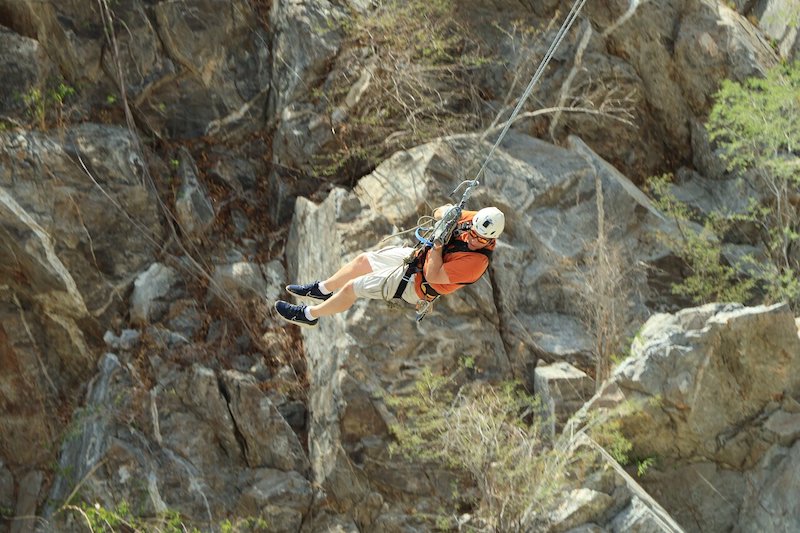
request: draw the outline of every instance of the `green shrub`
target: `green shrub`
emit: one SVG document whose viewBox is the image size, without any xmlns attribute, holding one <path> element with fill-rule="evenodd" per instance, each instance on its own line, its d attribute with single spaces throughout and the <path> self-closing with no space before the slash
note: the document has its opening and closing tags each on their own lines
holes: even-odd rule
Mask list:
<svg viewBox="0 0 800 533">
<path fill-rule="evenodd" d="M 743 213 L 714 212 L 699 221 L 702 230 L 692 229 L 689 222 L 696 219 L 687 207 L 669 193 L 666 177 L 654 179 L 650 185 L 661 207 L 677 221 L 683 238 L 669 243 L 691 268 L 691 275 L 673 289 L 679 294 L 687 295 L 697 302 L 717 300 L 746 302 L 757 287 L 763 293 L 766 303 L 788 301 L 796 311 L 800 306 L 800 211 L 797 206 L 800 183 L 800 160 L 797 149 L 800 142 L 800 63 L 772 68 L 764 78 L 752 78 L 742 83 L 724 81 L 716 95 L 716 101 L 708 120 L 707 129 L 729 171 L 734 171 L 747 180 L 757 194 L 750 198 L 750 207 Z M 745 223 L 755 228 L 757 245 L 762 245 L 766 258 L 747 255 L 732 265 L 722 261 L 722 237 L 736 225 Z"/>
<path fill-rule="evenodd" d="M 391 428 L 397 440 L 390 450 L 415 461 L 437 463 L 467 474 L 478 489 L 481 501 L 473 502 L 476 508 L 472 513 L 472 524 L 496 531 L 521 531 L 535 523 L 541 527 L 546 520 L 546 512 L 568 484 L 565 464 L 574 459 L 568 452 L 553 445 L 544 438 L 538 400 L 528 395 L 515 382 L 500 385 L 474 384 L 455 390 L 453 381 L 426 370 L 410 395 L 387 397 L 387 403 L 397 411 L 399 423 Z M 442 521 L 446 522 L 448 515 L 443 512 Z"/>
<path fill-rule="evenodd" d="M 658 208 L 674 220 L 678 229 L 678 236 L 660 235 L 663 241 L 688 267 L 689 273 L 682 281 L 673 285 L 671 290 L 674 294 L 684 296 L 698 304 L 720 301 L 747 302 L 751 297 L 756 281 L 745 276 L 741 265 L 731 265 L 723 260 L 721 237 L 733 223 L 741 218 L 714 213 L 703 221 L 702 227 L 693 223 L 693 216 L 687 206 L 676 199 L 670 191 L 670 176 L 652 177 L 648 182 L 648 186 Z"/>
</svg>

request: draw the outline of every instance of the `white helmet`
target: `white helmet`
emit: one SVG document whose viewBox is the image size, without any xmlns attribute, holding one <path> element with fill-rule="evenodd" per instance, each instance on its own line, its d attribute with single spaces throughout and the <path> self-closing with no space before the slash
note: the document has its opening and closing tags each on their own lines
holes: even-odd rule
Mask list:
<svg viewBox="0 0 800 533">
<path fill-rule="evenodd" d="M 485 238 L 497 239 L 503 231 L 505 224 L 505 216 L 497 207 L 488 207 L 480 210 L 476 213 L 472 221 L 472 229 L 479 235 Z"/>
</svg>

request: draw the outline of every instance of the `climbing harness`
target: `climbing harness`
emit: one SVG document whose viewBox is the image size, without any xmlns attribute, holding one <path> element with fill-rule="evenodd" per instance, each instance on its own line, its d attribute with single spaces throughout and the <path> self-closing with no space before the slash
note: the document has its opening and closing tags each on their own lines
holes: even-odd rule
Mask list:
<svg viewBox="0 0 800 533">
<path fill-rule="evenodd" d="M 414 275 L 421 276 L 420 288 L 425 298 L 419 299 L 416 305 L 416 321 L 420 322 L 432 309 L 434 303 L 440 295 L 424 277 L 424 265 L 427 254 L 431 246 L 416 247 L 414 252 L 407 257 L 404 263 L 407 267 L 392 299 L 400 299 Z M 475 253 L 483 255 L 491 259 L 493 250 L 484 248 L 475 250 L 471 250 L 466 242 L 457 238 L 452 239 L 464 232 L 471 231 L 472 222 L 468 221 L 453 225 L 449 228 L 448 241 L 442 248 L 442 254 L 443 260 L 449 254 L 460 252 Z M 454 283 L 460 285 L 468 285 L 477 281 L 480 277 L 472 281 Z M 423 237 L 426 242 L 431 242 Z"/>
<path fill-rule="evenodd" d="M 413 253 L 408 256 L 404 262 L 407 266 L 400 284 L 394 294 L 392 299 L 401 298 L 408 283 L 414 274 L 422 275 L 425 257 L 429 249 L 437 242 L 443 243 L 445 247 L 450 246 L 452 237 L 468 199 L 475 188 L 480 184 L 479 180 L 487 167 L 498 146 L 499 146 L 544 72 L 555 53 L 585 4 L 587 0 L 575 0 L 571 9 L 511 114 L 478 171 L 473 179 L 461 182 L 449 195 L 454 198 L 460 189 L 464 188 L 460 201 L 455 205 L 449 206 L 432 228 L 423 228 L 421 224 L 416 228 L 415 235 L 418 242 Z M 433 293 L 424 292 L 427 297 L 430 293 L 431 299 L 420 299 L 417 303 L 416 321 L 420 322 L 432 308 L 434 301 L 440 296 L 428 286 Z M 423 280 L 422 286 L 424 291 L 427 283 Z M 443 248 L 443 256 L 447 252 Z"/>
</svg>

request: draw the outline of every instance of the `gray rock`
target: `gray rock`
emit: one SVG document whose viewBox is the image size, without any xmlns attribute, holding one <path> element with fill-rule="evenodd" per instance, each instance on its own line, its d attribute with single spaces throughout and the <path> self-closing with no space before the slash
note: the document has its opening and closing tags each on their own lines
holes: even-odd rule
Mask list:
<svg viewBox="0 0 800 533">
<path fill-rule="evenodd" d="M 135 140 L 125 128 L 94 124 L 82 124 L 51 132 L 0 131 L 0 224 L 4 229 L 0 234 L 0 270 L 11 274 L 4 276 L 5 291 L 0 294 L 0 319 L 9 338 L 4 344 L 11 347 L 8 370 L 0 379 L 0 388 L 5 392 L 7 415 L 0 420 L 0 446 L 21 464 L 43 468 L 52 463 L 48 446 L 30 446 L 31 442 L 48 443 L 64 430 L 60 419 L 44 408 L 52 398 L 78 397 L 94 367 L 97 355 L 90 345 L 97 334 L 84 331 L 89 317 L 101 333 L 110 327 L 109 317 L 125 313 L 122 295 L 132 283 L 134 274 L 152 262 L 151 254 L 160 244 L 162 233 L 155 196 L 142 182 L 143 161 Z M 33 367 L 40 378 L 32 380 L 25 377 Z M 30 398 L 42 398 L 42 402 L 30 402 Z"/>
<path fill-rule="evenodd" d="M 160 263 L 154 263 L 136 278 L 131 299 L 130 317 L 132 323 L 140 325 L 147 325 L 162 318 L 167 311 L 168 303 L 164 299 L 178 281 L 178 273 L 170 267 Z"/>
<path fill-rule="evenodd" d="M 0 96 L 0 117 L 14 117 L 20 121 L 29 119 L 25 115 L 26 107 L 25 98 L 32 96 L 31 91 L 42 86 L 46 78 L 54 73 L 54 65 L 50 62 L 40 44 L 35 40 L 10 31 L 4 27 L 0 27 L 0 49 L 4 50 L 0 63 L 0 77 L 3 81 L 3 90 Z M 46 94 L 41 96 L 46 99 Z"/>
<path fill-rule="evenodd" d="M 252 377 L 232 371 L 225 371 L 222 377 L 231 414 L 239 435 L 243 441 L 244 452 L 248 465 L 252 468 L 274 468 L 286 471 L 294 470 L 305 474 L 309 468 L 308 460 L 296 435 L 278 410 L 259 388 Z"/>
<path fill-rule="evenodd" d="M 690 531 L 704 530 L 719 532 L 733 530 L 738 520 L 738 510 L 746 489 L 746 482 L 741 473 L 709 462 L 700 460 L 687 464 L 670 464 L 662 469 L 651 468 L 644 479 L 640 480 L 647 493 L 661 503 L 674 519 Z"/>
<path fill-rule="evenodd" d="M 765 69 L 777 63 L 777 56 L 749 21 L 726 6 L 698 0 L 684 1 L 665 0 L 657 2 L 616 2 L 587 5 L 584 11 L 595 27 L 601 29 L 605 44 L 618 50 L 617 57 L 626 57 L 624 69 L 600 69 L 610 73 L 624 72 L 621 83 L 612 82 L 626 92 L 633 90 L 637 129 L 620 128 L 623 135 L 640 137 L 632 140 L 636 154 L 648 154 L 641 159 L 636 155 L 626 157 L 622 148 L 611 146 L 619 137 L 592 144 L 605 158 L 647 168 L 641 178 L 661 172 L 653 166 L 655 161 L 691 161 L 691 120 L 707 112 L 721 79 L 729 78 L 741 81 L 750 76 L 764 74 Z M 599 61 L 590 56 L 584 62 L 585 71 L 594 73 L 594 62 L 607 61 L 604 54 L 599 54 Z M 611 82 L 614 76 L 604 75 Z"/>
<path fill-rule="evenodd" d="M 790 413 L 782 410 L 778 410 L 770 416 L 764 425 L 764 429 L 774 434 L 779 444 L 786 447 L 789 446 L 800 438 L 800 413 Z"/>
<path fill-rule="evenodd" d="M 243 210 L 234 207 L 230 212 L 231 220 L 233 224 L 234 232 L 234 237 L 241 237 L 246 234 L 250 226 L 250 222 Z"/>
<path fill-rule="evenodd" d="M 646 422 L 636 433 L 649 436 L 641 443 L 643 455 L 690 457 L 698 454 L 737 466 L 745 459 L 744 452 L 722 445 L 732 437 L 727 432 L 743 420 L 756 414 L 770 402 L 777 391 L 792 390 L 800 383 L 796 371 L 800 369 L 800 343 L 792 314 L 786 306 L 744 308 L 737 306 L 710 305 L 672 315 L 656 315 L 644 325 L 639 341 L 634 342 L 633 350 L 638 356 L 627 359 L 615 372 L 615 379 L 622 388 L 659 399 L 660 408 L 653 412 L 653 422 L 666 416 L 672 418 L 677 411 L 682 412 L 681 420 L 668 435 L 657 436 L 659 431 Z M 762 353 L 776 353 L 776 357 L 764 360 Z M 777 353 L 774 346 L 782 346 Z"/>
<path fill-rule="evenodd" d="M 592 343 L 591 339 L 587 334 L 585 325 L 578 319 L 572 316 L 555 313 L 540 313 L 530 316 L 526 314 L 518 313 L 519 320 L 531 336 L 542 356 L 555 361 L 565 361 L 585 367 L 593 367 Z"/>
<path fill-rule="evenodd" d="M 36 527 L 36 522 L 37 510 L 40 497 L 40 493 L 44 479 L 44 473 L 37 470 L 31 470 L 22 476 L 19 483 L 15 513 L 16 519 L 12 521 L 9 530 L 10 533 L 24 533 L 30 531 Z"/>
<path fill-rule="evenodd" d="M 177 195 L 175 207 L 178 221 L 182 232 L 189 238 L 197 240 L 203 236 L 214 222 L 216 214 L 205 187 L 198 181 L 198 171 L 195 163 L 190 153 L 184 148 L 180 149 L 180 163 L 178 171 L 181 182 L 180 189 Z"/>
<path fill-rule="evenodd" d="M 796 2 L 787 2 L 779 0 L 757 0 L 753 9 L 753 14 L 758 18 L 758 25 L 768 38 L 775 42 L 781 58 L 790 62 L 798 57 L 800 50 L 800 33 L 798 29 L 798 7 Z"/>
<path fill-rule="evenodd" d="M 149 326 L 146 331 L 152 341 L 162 348 L 171 349 L 188 344 L 190 341 L 182 334 L 164 328 L 153 326 Z"/>
<path fill-rule="evenodd" d="M 173 331 L 188 339 L 193 339 L 203 326 L 204 321 L 204 317 L 194 300 L 180 300 L 170 305 L 168 315 L 167 326 Z"/>
<path fill-rule="evenodd" d="M 283 263 L 277 260 L 274 260 L 260 266 L 266 284 L 266 288 L 263 294 L 264 298 L 269 301 L 274 301 L 284 294 L 284 288 L 287 283 L 287 276 Z"/>
<path fill-rule="evenodd" d="M 309 523 L 303 527 L 302 532 L 306 533 L 359 533 L 361 530 L 351 518 L 329 512 L 325 512 L 317 516 L 313 516 Z"/>
<path fill-rule="evenodd" d="M 109 431 L 113 414 L 112 391 L 116 377 L 122 370 L 120 362 L 114 354 L 107 353 L 98 361 L 98 373 L 89 385 L 85 406 L 76 412 L 72 423 L 75 427 L 62 444 L 59 454 L 59 467 L 55 478 L 51 486 L 47 505 L 43 514 L 46 518 L 56 510 L 55 506 L 62 503 L 74 486 L 74 479 L 83 479 L 102 459 L 108 448 L 110 438 Z"/>
<path fill-rule="evenodd" d="M 778 466 L 783 456 L 781 443 L 791 440 L 796 431 L 791 413 L 779 410 L 775 399 L 784 396 L 783 391 L 796 390 L 800 384 L 800 342 L 794 317 L 786 305 L 744 307 L 739 304 L 711 304 L 670 315 L 656 314 L 645 324 L 632 347 L 633 356 L 622 363 L 609 381 L 588 405 L 629 403 L 637 407 L 621 417 L 623 429 L 633 442 L 632 455 L 638 457 L 659 457 L 659 469 L 652 469 L 641 483 L 681 524 L 695 524 L 704 531 L 724 531 L 743 521 L 738 509 L 750 509 L 748 516 L 755 529 L 783 527 L 765 523 L 758 509 L 764 492 L 744 492 L 744 487 L 759 487 L 794 466 Z M 775 516 L 782 514 L 789 504 L 777 495 Z M 775 494 L 792 494 L 791 478 L 787 478 L 788 485 L 776 490 Z M 784 523 L 791 524 L 794 519 L 789 512 Z"/>
<path fill-rule="evenodd" d="M 250 486 L 244 490 L 240 498 L 236 509 L 240 516 L 282 516 L 282 520 L 274 525 L 276 531 L 298 531 L 303 517 L 308 509 L 313 496 L 311 484 L 297 472 L 282 472 L 278 470 L 264 468 L 256 470 L 251 474 L 252 480 Z"/>
<path fill-rule="evenodd" d="M 270 23 L 273 33 L 274 68 L 271 79 L 272 88 L 269 109 L 270 115 L 281 112 L 289 104 L 297 100 L 309 86 L 325 73 L 324 69 L 327 63 L 337 53 L 342 37 L 342 32 L 337 26 L 337 21 L 342 20 L 345 13 L 342 8 L 326 0 L 315 0 L 308 2 L 297 0 L 274 3 L 270 15 Z"/>
<path fill-rule="evenodd" d="M 560 533 L 571 529 L 588 521 L 593 517 L 601 514 L 613 503 L 610 495 L 584 488 L 573 490 L 567 495 L 560 507 L 555 510 L 550 518 L 553 525 L 551 532 Z"/>
<path fill-rule="evenodd" d="M 628 506 L 614 517 L 610 524 L 609 530 L 614 533 L 661 533 L 665 530 L 662 525 L 652 514 L 647 506 L 638 497 L 633 497 Z"/>
<path fill-rule="evenodd" d="M 763 458 L 760 467 L 748 475 L 743 506 L 739 514 L 738 522 L 732 530 L 737 532 L 756 531 L 797 531 L 800 527 L 800 510 L 797 505 L 797 495 L 800 491 L 800 441 L 796 441 L 790 448 L 775 445 Z"/>
<path fill-rule="evenodd" d="M 535 370 L 534 387 L 534 394 L 538 395 L 542 402 L 542 406 L 546 417 L 545 424 L 549 429 L 548 434 L 552 436 L 563 427 L 564 423 L 576 412 L 593 396 L 595 387 L 594 380 L 584 373 L 566 362 L 560 362 L 544 366 L 537 366 Z"/>
<path fill-rule="evenodd" d="M 308 416 L 308 412 L 304 404 L 298 401 L 291 401 L 278 405 L 278 410 L 293 430 L 298 433 L 306 430 L 306 421 Z"/>
<path fill-rule="evenodd" d="M 233 157 L 229 154 L 223 152 L 209 171 L 209 176 L 229 186 L 232 190 L 238 194 L 244 194 L 245 191 L 251 191 L 256 185 L 258 181 L 257 170 L 251 162 L 237 157 Z"/>
<path fill-rule="evenodd" d="M 268 288 L 261 270 L 258 264 L 246 262 L 237 262 L 235 263 L 215 266 L 212 276 L 212 282 L 209 286 L 208 298 L 222 298 L 226 300 L 263 298 Z"/>
<path fill-rule="evenodd" d="M 138 330 L 128 329 L 123 329 L 119 336 L 116 336 L 112 331 L 108 330 L 104 335 L 103 339 L 107 346 L 115 350 L 132 351 L 139 345 L 141 334 Z"/>
<path fill-rule="evenodd" d="M 263 119 L 263 111 L 271 78 L 270 69 L 271 63 L 269 37 L 260 26 L 258 17 L 249 3 L 242 0 L 234 0 L 222 11 L 214 0 L 193 0 L 186 6 L 169 3 L 159 3 L 153 7 L 158 37 L 164 45 L 163 56 L 175 65 L 175 74 L 163 74 L 139 98 L 148 104 L 144 109 L 152 127 L 177 137 L 194 137 L 202 135 L 240 135 L 260 129 Z"/>
</svg>

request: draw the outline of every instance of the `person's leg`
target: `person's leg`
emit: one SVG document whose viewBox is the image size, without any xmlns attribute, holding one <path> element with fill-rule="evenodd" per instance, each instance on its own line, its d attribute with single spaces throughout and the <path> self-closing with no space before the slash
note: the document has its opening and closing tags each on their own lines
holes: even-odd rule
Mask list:
<svg viewBox="0 0 800 533">
<path fill-rule="evenodd" d="M 356 299 L 356 295 L 353 286 L 353 281 L 352 279 L 345 282 L 344 286 L 329 299 L 317 305 L 309 306 L 309 312 L 313 318 L 317 318 L 342 312 L 350 308 L 354 303 Z"/>
<path fill-rule="evenodd" d="M 414 250 L 410 248 L 394 247 L 370 253 L 362 253 L 341 268 L 332 276 L 322 282 L 327 290 L 335 291 L 331 297 L 314 306 L 304 306 L 311 318 L 314 319 L 342 312 L 350 308 L 358 297 L 378 299 L 385 298 L 384 292 L 391 298 L 405 271 L 405 258 Z M 373 271 L 373 265 L 370 261 L 370 257 L 382 269 L 377 271 Z M 391 283 L 387 285 L 387 278 L 391 278 Z"/>
<path fill-rule="evenodd" d="M 327 291 L 335 292 L 339 289 L 344 287 L 346 283 L 358 277 L 373 272 L 372 267 L 365 253 L 361 253 L 352 260 L 343 266 L 335 273 L 330 277 L 326 279 L 322 282 Z M 335 296 L 326 302 L 331 301 Z"/>
<path fill-rule="evenodd" d="M 390 250 L 385 250 L 371 256 L 374 262 L 370 262 L 365 255 L 366 266 L 358 264 L 358 258 L 343 272 L 341 278 L 355 271 L 368 268 L 366 272 L 352 279 L 345 281 L 343 286 L 327 300 L 308 308 L 310 316 L 315 319 L 321 317 L 342 312 L 350 308 L 358 297 L 374 299 L 391 299 L 395 292 L 406 270 L 405 259 L 409 253 L 407 249 L 398 248 Z M 380 266 L 384 268 L 377 270 L 373 270 L 373 266 Z"/>
</svg>

